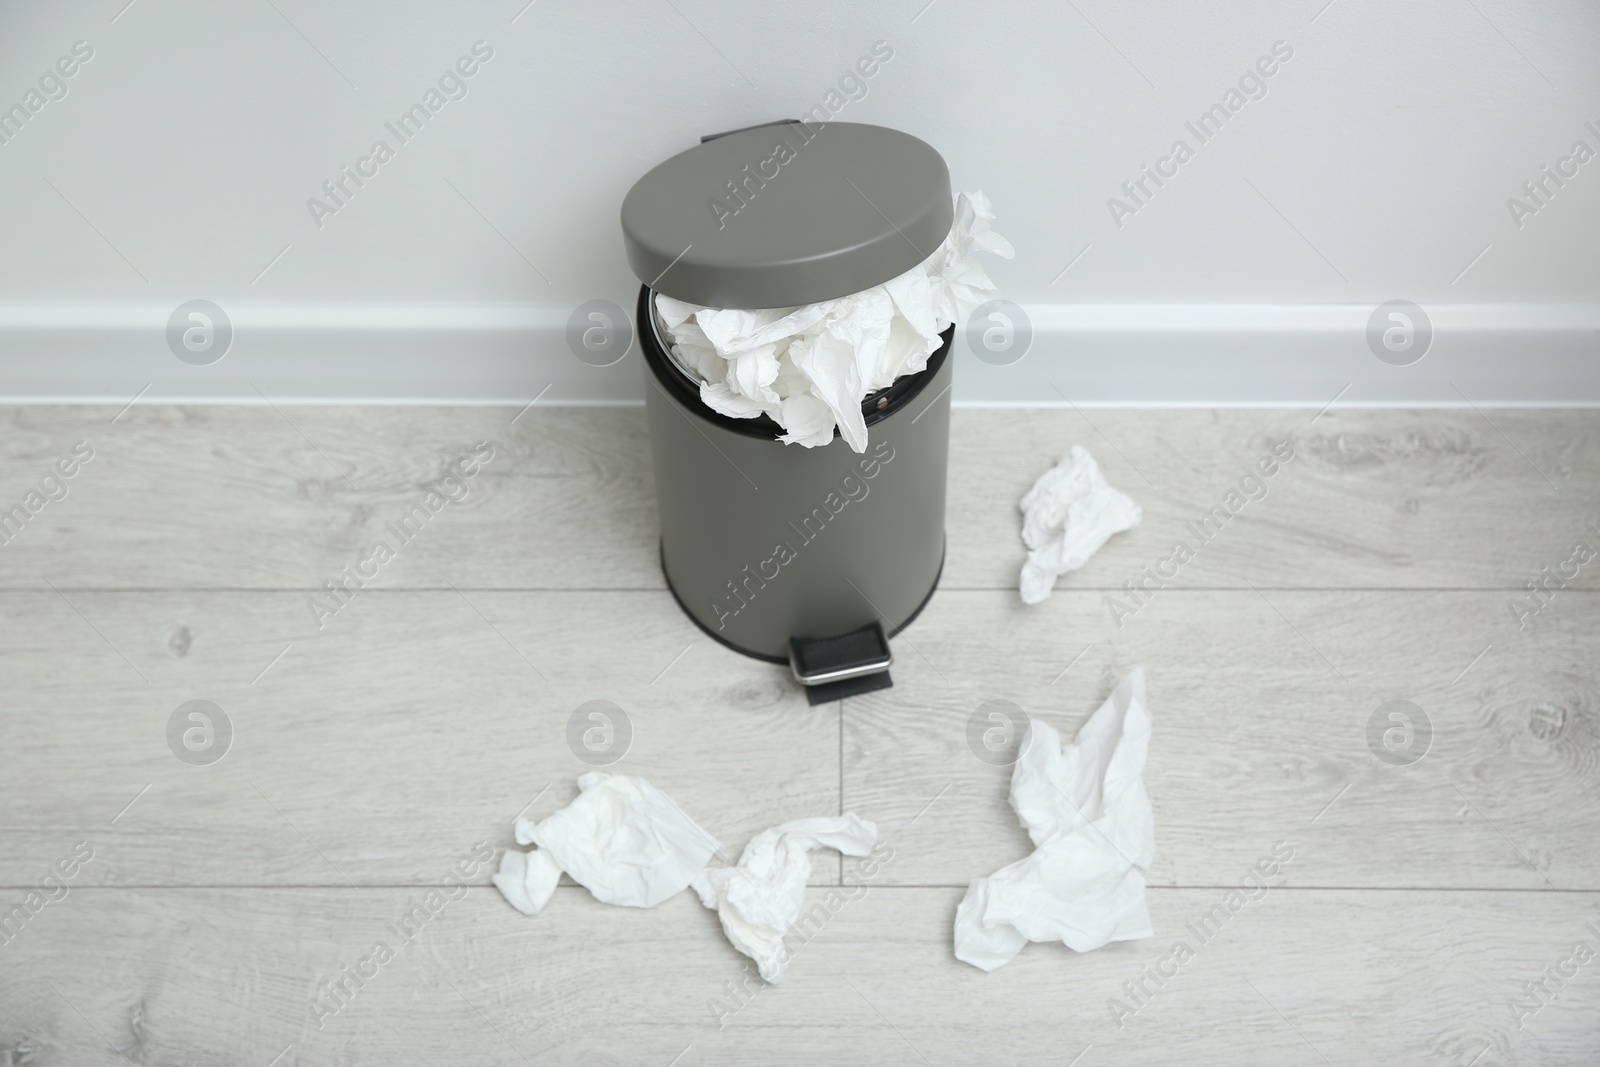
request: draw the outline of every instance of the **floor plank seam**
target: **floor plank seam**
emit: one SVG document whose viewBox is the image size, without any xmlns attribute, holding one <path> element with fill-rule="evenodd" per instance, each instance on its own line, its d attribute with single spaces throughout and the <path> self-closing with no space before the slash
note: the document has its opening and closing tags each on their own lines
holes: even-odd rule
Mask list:
<svg viewBox="0 0 1600 1067">
<path fill-rule="evenodd" d="M 117 886 L 74 886 L 71 892 L 260 891 L 320 891 L 335 890 L 356 892 L 402 890 L 448 890 L 454 888 L 441 883 L 381 883 L 348 885 L 341 883 L 308 883 L 283 885 L 185 884 L 181 885 L 137 884 Z M 1273 886 L 1274 891 L 1304 892 L 1379 893 L 1404 892 L 1427 893 L 1516 893 L 1559 894 L 1573 896 L 1600 895 L 1600 886 L 1589 888 L 1514 887 L 1496 886 L 1372 886 L 1283 884 Z M 870 889 L 909 891 L 940 890 L 966 890 L 970 883 L 866 883 Z M 1239 884 L 1146 885 L 1146 890 L 1156 892 L 1232 891 L 1239 889 Z M 807 883 L 808 890 L 823 890 L 855 887 L 840 881 L 831 883 Z M 37 889 L 37 885 L 0 886 L 0 892 L 13 892 Z M 467 889 L 494 890 L 492 883 L 467 883 Z M 585 887 L 563 884 L 557 886 L 558 891 L 577 892 Z"/>
<path fill-rule="evenodd" d="M 667 587 L 536 587 L 502 586 L 481 587 L 459 585 L 455 588 L 429 586 L 365 587 L 363 593 L 386 594 L 453 593 L 457 590 L 468 593 L 666 593 Z M 1526 583 L 1493 586 L 1315 586 L 1256 583 L 1254 588 L 1268 591 L 1329 593 L 1360 592 L 1393 593 L 1527 593 Z M 260 587 L 199 586 L 139 587 L 77 586 L 61 584 L 57 588 L 70 592 L 114 594 L 179 594 L 190 593 L 271 594 L 311 594 L 324 592 L 320 586 Z M 1173 593 L 1251 592 L 1251 585 L 1169 586 L 1161 591 Z M 1073 585 L 1055 587 L 1054 593 L 1124 593 L 1123 585 Z M 942 586 L 937 592 L 1016 592 L 1016 585 L 998 586 Z M 0 586 L 0 595 L 11 593 L 51 593 L 50 586 Z M 1569 585 L 1561 589 L 1561 593 L 1600 594 L 1600 589 Z"/>
</svg>

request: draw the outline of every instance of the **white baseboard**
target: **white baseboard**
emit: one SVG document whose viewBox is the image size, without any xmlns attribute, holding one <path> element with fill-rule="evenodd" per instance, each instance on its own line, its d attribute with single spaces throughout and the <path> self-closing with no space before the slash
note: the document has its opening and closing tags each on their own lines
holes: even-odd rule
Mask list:
<svg viewBox="0 0 1600 1067">
<path fill-rule="evenodd" d="M 1435 333 L 1427 355 L 1407 367 L 1381 362 L 1367 347 L 1365 332 L 1372 305 L 1250 306 L 1029 306 L 1035 336 L 1025 357 L 1005 367 L 976 360 L 958 331 L 955 403 L 965 406 L 1297 406 L 1410 406 L 1600 406 L 1600 304 L 1578 305 L 1443 305 L 1427 308 Z M 183 363 L 166 346 L 167 305 L 0 305 L 0 403 L 126 403 L 137 395 L 141 402 L 274 403 L 487 404 L 611 405 L 641 402 L 644 386 L 637 342 L 623 361 L 601 369 L 580 362 L 565 346 L 566 307 L 324 307 L 240 306 L 228 309 L 235 335 L 227 355 L 207 367 Z"/>
</svg>

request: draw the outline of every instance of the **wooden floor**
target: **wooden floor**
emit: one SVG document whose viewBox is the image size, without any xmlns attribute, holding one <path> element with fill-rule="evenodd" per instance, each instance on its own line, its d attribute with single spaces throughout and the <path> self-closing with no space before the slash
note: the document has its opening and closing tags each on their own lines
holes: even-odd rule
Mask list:
<svg viewBox="0 0 1600 1067">
<path fill-rule="evenodd" d="M 1507 604 L 1585 545 L 1600 551 L 1600 412 L 957 411 L 953 428 L 948 560 L 940 592 L 898 641 L 895 688 L 813 709 L 780 669 L 723 651 L 680 614 L 660 579 L 645 421 L 639 409 L 153 407 L 0 410 L 0 512 L 22 502 L 81 440 L 91 458 L 0 549 L 0 752 L 0 1025 L 0 1065 L 95 1064 L 1077 1064 L 1600 1064 L 1600 559 L 1519 618 Z M 610 769 L 648 777 L 732 848 L 779 820 L 851 810 L 877 822 L 894 855 L 863 890 L 829 895 L 851 867 L 820 855 L 807 904 L 824 906 L 780 987 L 760 987 L 690 893 L 650 911 L 605 907 L 569 885 L 533 920 L 504 904 L 479 859 L 512 843 L 513 817 L 557 810 L 585 769 L 565 742 L 569 714 L 589 699 L 613 700 L 632 721 L 632 748 Z M 1149 897 L 1158 937 L 1082 955 L 1038 944 L 991 976 L 954 960 L 949 927 L 965 886 L 1029 850 L 1006 804 L 1008 773 L 969 752 L 965 724 L 982 701 L 1008 699 L 1071 735 L 1124 672 L 1146 665 L 1154 732 L 1146 778 L 1158 826 Z M 1073 442 L 1087 446 L 1146 516 L 1035 609 L 1018 602 L 1019 496 Z M 309 602 L 481 441 L 494 450 L 476 478 L 336 613 L 318 619 Z M 1124 592 L 1281 441 L 1295 454 L 1165 588 L 1134 601 Z M 223 759 L 193 766 L 169 748 L 168 720 L 191 699 L 223 708 L 233 732 Z M 1432 735 L 1419 762 L 1384 762 L 1369 743 L 1368 719 L 1391 699 L 1422 708 Z M 1236 890 L 1274 849 L 1292 856 L 1268 889 Z M 327 999 L 326 983 L 357 973 L 344 1004 Z M 442 896 L 452 864 L 471 886 Z"/>
</svg>

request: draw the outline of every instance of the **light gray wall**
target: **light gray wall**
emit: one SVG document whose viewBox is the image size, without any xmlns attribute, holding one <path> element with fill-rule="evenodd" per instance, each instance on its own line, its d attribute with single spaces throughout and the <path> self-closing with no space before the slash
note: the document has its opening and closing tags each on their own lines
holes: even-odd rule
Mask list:
<svg viewBox="0 0 1600 1067">
<path fill-rule="evenodd" d="M 322 308 L 358 305 L 437 309 L 442 321 L 488 306 L 556 323 L 586 299 L 629 303 L 635 285 L 623 257 L 615 214 L 637 175 L 705 133 L 795 114 L 820 102 L 876 40 L 896 52 L 838 118 L 901 127 L 933 143 L 949 160 L 956 186 L 986 190 L 1019 256 L 992 269 L 1005 294 L 1044 322 L 1071 321 L 1073 306 L 1120 308 L 1131 329 L 1140 305 L 1216 308 L 1337 304 L 1361 309 L 1398 297 L 1429 307 L 1594 304 L 1600 295 L 1600 157 L 1577 169 L 1537 212 L 1515 221 L 1507 202 L 1581 141 L 1600 153 L 1600 6 L 1589 0 L 1171 0 L 972 4 L 969 0 L 759 4 L 696 0 L 331 3 L 314 0 L 111 0 L 66 4 L 12 1 L 0 8 L 0 109 L 19 102 L 81 40 L 94 54 L 0 149 L 0 344 L 5 358 L 0 395 L 112 395 L 174 371 L 157 328 L 180 302 L 203 296 L 243 321 L 294 323 Z M 560 379 L 555 395 L 629 396 L 638 375 L 600 382 L 548 336 L 528 334 L 528 387 Z M 408 144 L 386 128 L 480 40 L 493 54 Z M 1207 144 L 1187 128 L 1277 44 L 1288 58 Z M 382 139 L 395 155 L 319 227 L 306 202 Z M 1195 154 L 1133 214 L 1115 221 L 1107 202 L 1184 139 Z M 243 330 L 230 358 L 270 376 L 295 329 L 286 324 L 272 344 Z M 156 325 L 153 335 L 86 333 L 80 323 L 97 315 Z M 1043 328 L 1033 362 L 1070 360 L 1070 340 Z M 103 378 L 111 342 L 138 349 L 122 377 Z M 1556 362 L 1591 374 L 1581 331 Z M 55 381 L 76 359 L 92 381 Z M 285 393 L 315 392 L 315 380 L 279 382 Z M 431 348 L 403 357 L 426 362 L 446 358 Z"/>
</svg>

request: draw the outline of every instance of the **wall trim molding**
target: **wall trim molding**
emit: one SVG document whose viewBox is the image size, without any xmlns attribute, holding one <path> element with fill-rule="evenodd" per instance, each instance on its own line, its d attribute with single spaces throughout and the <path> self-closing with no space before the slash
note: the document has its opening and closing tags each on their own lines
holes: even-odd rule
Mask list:
<svg viewBox="0 0 1600 1067">
<path fill-rule="evenodd" d="M 990 366 L 972 356 L 958 330 L 955 403 L 980 407 L 1322 407 L 1334 400 L 1351 407 L 1600 406 L 1600 304 L 1427 306 L 1435 335 L 1424 358 L 1408 366 L 1387 365 L 1367 348 L 1364 330 L 1375 305 L 1358 305 L 1050 305 L 1025 307 L 1035 334 L 1026 356 L 1009 366 Z M 173 306 L 145 304 L 72 305 L 0 303 L 0 403 L 89 403 L 231 403 L 466 404 L 571 406 L 638 404 L 644 387 L 636 339 L 627 357 L 609 368 L 590 367 L 571 354 L 564 341 L 569 308 L 522 306 L 312 306 L 244 305 L 227 308 L 235 336 L 225 357 L 206 367 L 178 360 L 166 347 L 165 328 Z"/>
</svg>

